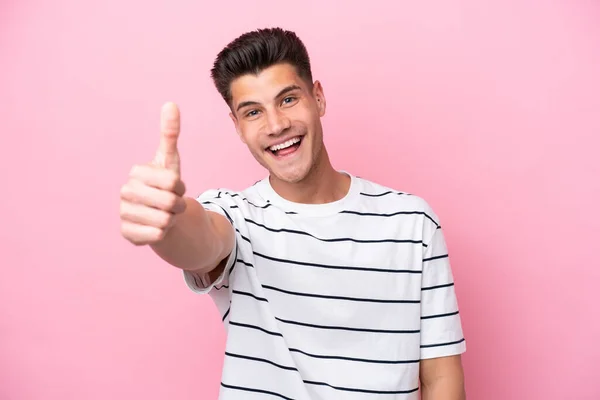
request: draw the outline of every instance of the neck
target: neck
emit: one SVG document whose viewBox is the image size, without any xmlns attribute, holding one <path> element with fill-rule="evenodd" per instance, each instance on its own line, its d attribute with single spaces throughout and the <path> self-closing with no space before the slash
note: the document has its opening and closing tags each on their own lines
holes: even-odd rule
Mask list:
<svg viewBox="0 0 600 400">
<path fill-rule="evenodd" d="M 321 204 L 333 202 L 342 199 L 347 193 L 350 186 L 350 178 L 346 175 L 335 170 L 331 164 L 326 149 L 323 148 L 320 155 L 319 160 L 304 179 L 295 183 L 289 183 L 280 180 L 271 175 L 270 180 L 271 185 L 275 191 L 283 198 L 292 202 L 307 204 Z"/>
</svg>

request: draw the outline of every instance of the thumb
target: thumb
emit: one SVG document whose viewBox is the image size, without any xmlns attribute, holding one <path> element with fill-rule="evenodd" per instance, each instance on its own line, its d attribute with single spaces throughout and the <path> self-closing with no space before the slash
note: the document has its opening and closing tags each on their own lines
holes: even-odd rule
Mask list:
<svg viewBox="0 0 600 400">
<path fill-rule="evenodd" d="M 178 171 L 179 173 L 180 165 L 179 155 L 177 147 L 177 142 L 180 132 L 180 113 L 176 103 L 169 102 L 164 104 L 161 110 L 160 129 L 160 140 L 159 145 L 154 162 L 163 167 Z"/>
</svg>

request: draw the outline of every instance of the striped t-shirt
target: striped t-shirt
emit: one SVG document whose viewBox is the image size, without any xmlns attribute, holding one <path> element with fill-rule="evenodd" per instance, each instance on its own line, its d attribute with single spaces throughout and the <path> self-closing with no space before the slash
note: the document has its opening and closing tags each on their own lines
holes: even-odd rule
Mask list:
<svg viewBox="0 0 600 400">
<path fill-rule="evenodd" d="M 459 354 L 466 350 L 446 244 L 438 217 L 421 197 L 396 191 L 351 174 L 350 192 L 339 201 L 323 204 L 299 204 L 285 200 L 275 192 L 266 178 L 241 192 L 221 189 L 206 191 L 197 199 L 206 209 L 226 216 L 235 228 L 236 242 L 223 274 L 212 284 L 207 278 L 184 272 L 186 284 L 197 293 L 209 293 L 221 314 L 227 333 L 226 347 L 219 400 L 285 399 L 308 400 L 419 399 L 419 360 Z"/>
</svg>

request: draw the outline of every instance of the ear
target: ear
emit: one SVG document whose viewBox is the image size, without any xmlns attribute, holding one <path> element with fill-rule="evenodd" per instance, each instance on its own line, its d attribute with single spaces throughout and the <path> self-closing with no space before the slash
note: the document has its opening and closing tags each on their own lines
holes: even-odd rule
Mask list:
<svg viewBox="0 0 600 400">
<path fill-rule="evenodd" d="M 326 107 L 326 101 L 322 85 L 321 84 L 318 80 L 314 82 L 312 92 L 318 107 L 320 117 L 323 117 L 325 115 Z"/>
<path fill-rule="evenodd" d="M 245 144 L 246 144 L 246 141 L 245 141 L 240 129 L 238 120 L 237 119 L 233 112 L 230 112 L 229 115 L 234 124 L 235 128 L 236 131 L 241 141 Z"/>
</svg>

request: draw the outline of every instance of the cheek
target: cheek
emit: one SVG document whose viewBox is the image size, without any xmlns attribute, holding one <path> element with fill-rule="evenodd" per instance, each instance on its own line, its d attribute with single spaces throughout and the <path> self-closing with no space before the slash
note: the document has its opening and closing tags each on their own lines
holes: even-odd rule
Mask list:
<svg viewBox="0 0 600 400">
<path fill-rule="evenodd" d="M 251 146 L 255 140 L 253 139 L 256 135 L 255 133 L 255 129 L 251 124 L 247 122 L 242 122 L 244 123 L 240 123 L 238 133 L 241 140 L 244 144 Z"/>
<path fill-rule="evenodd" d="M 240 137 L 240 138 L 245 145 L 254 150 L 260 150 L 262 149 L 262 145 L 260 139 L 260 135 L 256 132 L 246 128 L 246 129 L 241 132 Z"/>
<path fill-rule="evenodd" d="M 319 121 L 319 117 L 315 114 L 309 109 L 304 109 L 300 112 L 291 117 L 292 121 L 292 125 L 296 125 L 296 128 L 300 130 L 307 131 L 308 129 L 309 133 L 314 134 L 315 127 L 318 126 Z"/>
</svg>

